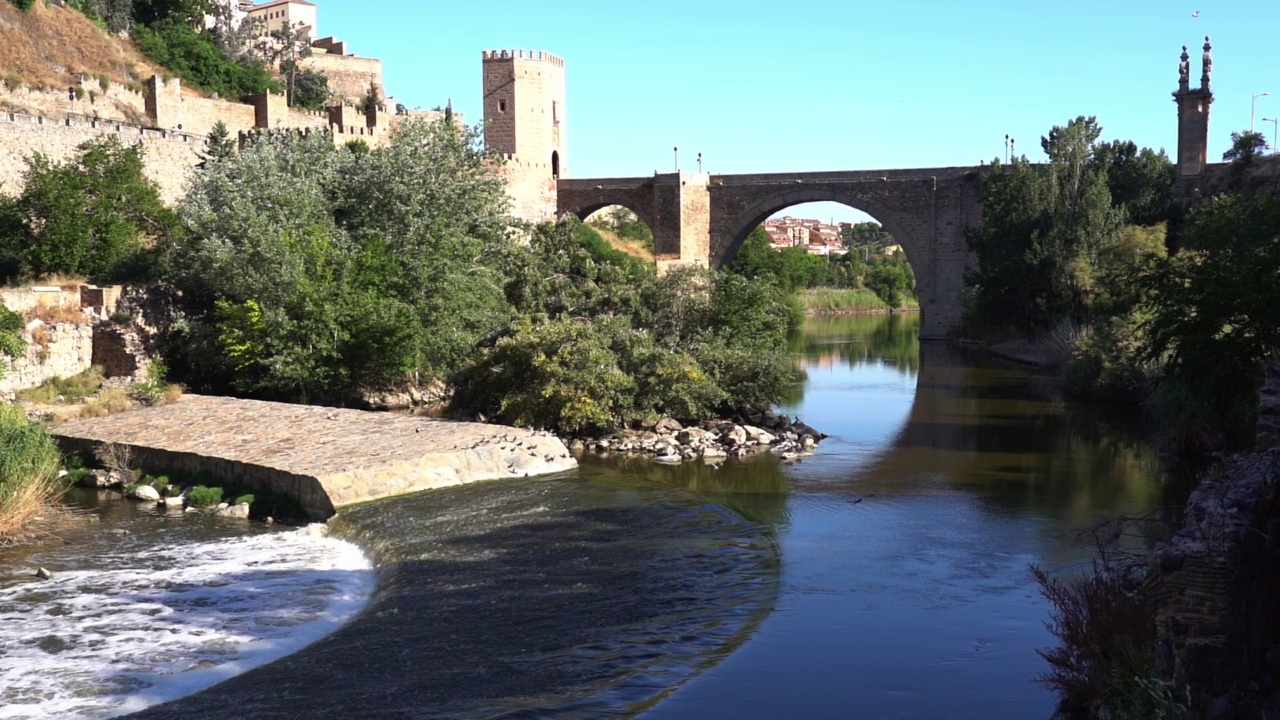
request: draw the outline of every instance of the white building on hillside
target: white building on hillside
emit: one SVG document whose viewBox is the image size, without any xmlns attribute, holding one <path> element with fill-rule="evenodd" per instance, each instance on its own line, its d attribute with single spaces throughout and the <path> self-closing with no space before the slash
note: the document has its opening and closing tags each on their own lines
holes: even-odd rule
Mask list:
<svg viewBox="0 0 1280 720">
<path fill-rule="evenodd" d="M 301 24 L 303 35 L 313 39 L 318 38 L 317 7 L 314 3 L 303 0 L 273 0 L 269 2 L 254 5 L 247 10 L 247 17 L 263 21 L 264 35 L 280 30 L 287 24 L 294 26 Z"/>
</svg>

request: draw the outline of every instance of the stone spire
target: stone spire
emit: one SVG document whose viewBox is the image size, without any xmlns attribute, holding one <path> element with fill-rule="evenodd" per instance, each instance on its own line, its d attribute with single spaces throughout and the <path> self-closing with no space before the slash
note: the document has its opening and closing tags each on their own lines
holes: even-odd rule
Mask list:
<svg viewBox="0 0 1280 720">
<path fill-rule="evenodd" d="M 1209 36 L 1206 36 L 1203 48 L 1203 54 L 1202 59 L 1203 67 L 1201 81 L 1201 90 L 1209 90 L 1212 68 L 1212 48 Z"/>
<path fill-rule="evenodd" d="M 1180 58 L 1179 71 L 1179 92 L 1187 92 L 1189 89 L 1189 75 L 1190 69 L 1189 60 L 1188 47 L 1184 44 Z"/>
</svg>

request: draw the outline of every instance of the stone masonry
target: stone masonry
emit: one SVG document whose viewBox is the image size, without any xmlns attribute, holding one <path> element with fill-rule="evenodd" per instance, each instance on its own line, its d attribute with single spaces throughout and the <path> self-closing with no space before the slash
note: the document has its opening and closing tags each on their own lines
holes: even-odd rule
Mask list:
<svg viewBox="0 0 1280 720">
<path fill-rule="evenodd" d="M 562 442 L 552 434 L 492 425 L 434 420 L 402 415 L 207 396 L 187 395 L 168 405 L 65 423 L 50 430 L 67 449 L 87 450 L 100 443 L 116 443 L 132 447 L 141 468 L 204 472 L 251 489 L 284 493 L 298 500 L 312 519 L 325 520 L 343 506 L 384 497 L 489 479 L 531 476 L 570 470 L 577 464 Z"/>
</svg>

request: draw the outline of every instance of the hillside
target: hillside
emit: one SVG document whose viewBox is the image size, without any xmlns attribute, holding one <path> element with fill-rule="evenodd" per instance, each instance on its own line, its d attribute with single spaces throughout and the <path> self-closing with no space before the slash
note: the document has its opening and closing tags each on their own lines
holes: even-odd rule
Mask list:
<svg viewBox="0 0 1280 720">
<path fill-rule="evenodd" d="M 83 73 L 93 77 L 92 83 L 86 78 L 86 88 L 101 87 L 100 79 L 140 91 L 142 80 L 164 72 L 147 61 L 133 46 L 130 40 L 110 34 L 73 9 L 38 2 L 25 13 L 8 2 L 0 0 L 0 66 L 7 86 L 18 82 L 31 89 L 65 90 L 76 84 L 76 73 Z M 21 102 L 10 97 L 10 103 Z"/>
</svg>

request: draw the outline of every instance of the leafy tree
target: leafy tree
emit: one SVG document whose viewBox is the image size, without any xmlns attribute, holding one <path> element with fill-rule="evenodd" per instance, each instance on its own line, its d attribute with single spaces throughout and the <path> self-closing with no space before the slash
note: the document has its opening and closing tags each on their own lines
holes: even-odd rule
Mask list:
<svg viewBox="0 0 1280 720">
<path fill-rule="evenodd" d="M 132 26 L 133 14 L 133 0 L 67 0 L 67 5 L 79 11 L 87 17 L 112 32 L 122 32 L 127 30 Z"/>
<path fill-rule="evenodd" d="M 1148 148 L 1139 149 L 1133 141 L 1116 141 L 1094 144 L 1094 167 L 1105 172 L 1113 204 L 1124 209 L 1127 223 L 1138 225 L 1155 225 L 1169 220 L 1175 200 L 1174 193 L 1175 167 L 1163 151 L 1156 152 Z"/>
<path fill-rule="evenodd" d="M 289 101 L 290 106 L 313 110 L 323 110 L 330 99 L 331 94 L 328 83 L 328 78 L 325 74 L 309 70 L 298 70 L 296 64 L 292 60 L 282 64 L 282 71 L 287 79 L 290 90 Z"/>
<path fill-rule="evenodd" d="M 214 0 L 133 0 L 133 18 L 136 23 L 148 25 L 166 21 L 172 21 L 184 24 L 194 28 L 204 27 L 205 18 L 216 13 L 218 3 Z"/>
<path fill-rule="evenodd" d="M 1265 137 L 1262 133 L 1253 131 L 1232 132 L 1232 147 L 1223 154 L 1223 160 L 1241 166 L 1251 166 L 1258 158 L 1263 156 L 1268 148 L 1268 144 Z"/>
<path fill-rule="evenodd" d="M 154 273 L 153 261 L 166 253 L 178 228 L 175 215 L 161 203 L 156 186 L 144 176 L 141 146 L 126 147 L 114 136 L 81 144 L 79 156 L 60 164 L 37 153 L 27 159 L 24 190 L 18 198 L 0 207 L 0 226 L 7 230 L 0 235 L 0 269 L 8 280 L 52 274 L 84 275 L 97 282 L 144 279 Z"/>
<path fill-rule="evenodd" d="M 1160 387 L 1166 422 L 1185 431 L 1178 445 L 1212 447 L 1222 442 L 1245 444 L 1249 440 L 1263 360 L 1280 352 L 1280 318 L 1274 310 L 1280 303 L 1280 288 L 1274 280 L 1280 272 L 1280 200 L 1266 194 L 1218 196 L 1193 211 L 1184 230 L 1184 249 L 1159 263 L 1148 277 L 1150 314 L 1144 351 L 1147 359 L 1164 364 Z"/>
<path fill-rule="evenodd" d="M 384 389 L 419 377 L 445 377 L 470 356 L 476 344 L 505 326 L 509 317 L 498 260 L 508 252 L 503 185 L 490 171 L 476 131 L 412 120 L 397 127 L 389 145 L 360 155 L 335 147 L 329 137 L 266 133 L 234 156 L 209 166 L 191 189 L 183 214 L 192 234 L 177 255 L 175 282 L 183 291 L 192 320 L 173 364 L 196 385 L 232 384 L 242 392 L 294 399 L 351 399 L 364 390 Z"/>
<path fill-rule="evenodd" d="M 1041 171 L 1020 158 L 1007 167 L 994 162 L 995 171 L 985 178 L 983 190 L 984 226 L 968 233 L 968 241 L 978 260 L 978 268 L 968 275 L 970 320 L 978 324 L 1008 325 L 1029 335 L 1045 332 L 1063 320 L 1087 321 L 1088 309 L 1084 291 L 1100 250 L 1120 226 L 1123 212 L 1113 207 L 1104 166 L 1094 160 L 1093 148 L 1101 131 L 1094 118 L 1079 117 L 1043 136 L 1042 145 L 1050 164 Z"/>
<path fill-rule="evenodd" d="M 866 278 L 866 286 L 891 308 L 902 307 L 908 296 L 914 292 L 915 282 L 909 263 L 903 258 L 890 256 L 875 259 L 869 266 Z"/>
</svg>

